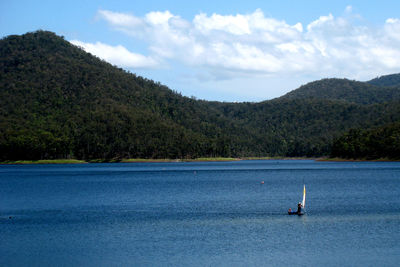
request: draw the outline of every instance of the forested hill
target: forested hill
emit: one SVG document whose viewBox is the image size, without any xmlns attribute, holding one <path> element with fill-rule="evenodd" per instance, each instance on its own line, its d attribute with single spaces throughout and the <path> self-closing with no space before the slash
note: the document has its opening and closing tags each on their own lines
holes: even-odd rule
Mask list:
<svg viewBox="0 0 400 267">
<path fill-rule="evenodd" d="M 392 75 L 387 75 L 379 77 L 378 77 L 367 82 L 368 83 L 373 85 L 382 86 L 393 86 L 400 87 L 400 74 L 390 74 Z"/>
<path fill-rule="evenodd" d="M 389 101 L 400 100 L 400 78 L 399 80 L 400 75 L 394 75 L 393 78 L 385 78 L 383 77 L 377 80 L 373 80 L 367 83 L 365 82 L 352 81 L 347 79 L 325 79 L 312 82 L 302 86 L 298 89 L 290 92 L 281 98 L 294 99 L 307 99 L 311 98 L 320 99 L 339 100 L 361 104 L 367 104 L 380 103 Z M 396 76 L 399 81 L 399 83 L 396 83 Z M 383 87 L 385 86 L 394 86 L 392 87 Z"/>
<path fill-rule="evenodd" d="M 301 88 L 281 98 L 259 103 L 226 103 L 202 101 L 184 97 L 157 82 L 132 74 L 103 61 L 73 45 L 51 32 L 38 31 L 18 36 L 9 36 L 0 40 L 0 160 L 68 158 L 88 159 L 133 158 L 169 158 L 271 156 L 317 156 L 330 154 L 333 140 L 352 128 L 367 128 L 395 122 L 400 119 L 400 109 L 398 89 L 381 87 L 344 80 L 324 80 L 309 84 L 314 92 L 308 96 L 292 97 L 305 89 Z M 317 97 L 319 91 L 329 95 L 331 89 L 335 92 L 331 97 Z M 350 96 L 338 97 L 340 90 L 351 91 Z M 365 89 L 360 91 L 353 88 L 355 84 Z"/>
<path fill-rule="evenodd" d="M 85 158 L 136 157 L 157 158 L 168 158 L 195 157 L 203 155 L 217 155 L 224 154 L 224 138 L 227 132 L 240 132 L 245 136 L 242 129 L 236 129 L 234 125 L 219 112 L 205 102 L 197 101 L 184 97 L 162 85 L 119 69 L 89 54 L 50 32 L 40 31 L 19 36 L 10 36 L 1 40 L 0 47 L 1 62 L 0 101 L 0 141 L 2 158 L 72 157 Z"/>
</svg>

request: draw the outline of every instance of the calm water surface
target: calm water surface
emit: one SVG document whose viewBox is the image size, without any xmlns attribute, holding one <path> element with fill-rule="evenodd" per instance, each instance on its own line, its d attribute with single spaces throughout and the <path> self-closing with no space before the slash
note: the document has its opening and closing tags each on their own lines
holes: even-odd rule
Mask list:
<svg viewBox="0 0 400 267">
<path fill-rule="evenodd" d="M 380 162 L 343 163 L 287 160 L 289 161 L 252 161 L 205 163 L 155 163 L 105 164 L 0 166 L 0 266 L 398 266 L 400 259 L 400 163 Z M 302 197 L 303 181 L 307 188 L 307 215 L 300 217 L 286 215 L 288 207 L 294 209 Z"/>
</svg>

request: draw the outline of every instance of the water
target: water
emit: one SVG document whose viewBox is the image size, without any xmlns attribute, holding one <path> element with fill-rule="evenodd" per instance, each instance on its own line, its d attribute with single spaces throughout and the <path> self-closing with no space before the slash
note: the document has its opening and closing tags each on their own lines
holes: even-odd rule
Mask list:
<svg viewBox="0 0 400 267">
<path fill-rule="evenodd" d="M 0 266 L 397 266 L 400 258 L 400 163 L 380 162 L 341 162 L 289 161 L 251 161 L 208 163 L 155 163 L 105 164 L 0 166 Z M 303 181 L 307 188 L 307 216 L 286 216 L 288 207 L 294 209 L 302 197 Z"/>
</svg>

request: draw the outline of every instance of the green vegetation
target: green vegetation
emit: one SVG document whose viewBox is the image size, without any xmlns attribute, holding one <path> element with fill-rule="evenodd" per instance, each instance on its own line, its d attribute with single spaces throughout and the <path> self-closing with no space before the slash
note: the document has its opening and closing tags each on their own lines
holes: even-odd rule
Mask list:
<svg viewBox="0 0 400 267">
<path fill-rule="evenodd" d="M 135 159 L 123 159 L 118 162 L 128 163 L 132 163 L 149 162 L 198 162 L 203 162 L 222 161 L 237 161 L 242 159 L 236 158 L 230 158 L 217 157 L 213 158 L 203 158 L 183 159 L 145 159 L 141 158 Z"/>
<path fill-rule="evenodd" d="M 0 40 L 0 161 L 74 158 L 91 162 L 119 162 L 125 159 L 179 159 L 184 160 L 203 159 L 259 157 L 314 157 L 331 155 L 333 141 L 353 128 L 368 129 L 400 121 L 400 89 L 394 86 L 385 87 L 341 79 L 327 79 L 310 83 L 280 98 L 258 103 L 227 103 L 203 101 L 185 97 L 161 84 L 138 76 L 111 65 L 87 53 L 51 32 L 39 31 L 18 36 L 10 36 Z M 393 81 L 399 74 L 390 77 Z"/>
<path fill-rule="evenodd" d="M 367 105 L 367 104 L 382 103 L 396 100 L 400 100 L 400 82 L 397 87 L 393 87 L 383 88 L 379 86 L 379 83 L 375 82 L 366 83 L 364 82 L 352 81 L 345 79 L 323 79 L 323 80 L 312 82 L 302 86 L 297 90 L 290 92 L 281 98 L 292 99 L 323 99 L 336 100 L 360 104 Z M 397 74 L 393 77 L 398 77 L 400 80 L 400 75 Z"/>
<path fill-rule="evenodd" d="M 400 85 L 400 75 L 398 74 L 390 74 L 392 75 L 387 75 L 375 78 L 367 82 L 370 84 L 380 86 L 390 86 L 395 87 L 395 86 L 399 87 Z"/>
<path fill-rule="evenodd" d="M 199 158 L 188 160 L 185 161 L 198 161 L 202 162 L 223 161 L 238 161 L 242 159 L 236 158 L 228 158 L 220 157 L 217 157 L 213 158 Z"/>
<path fill-rule="evenodd" d="M 85 161 L 72 159 L 57 159 L 53 160 L 24 160 L 12 161 L 8 161 L 0 162 L 0 164 L 71 164 L 86 163 Z"/>
<path fill-rule="evenodd" d="M 250 157 L 240 158 L 243 160 L 301 160 L 312 159 L 309 157 L 289 157 L 278 156 L 274 157 Z"/>
<path fill-rule="evenodd" d="M 151 162 L 176 162 L 181 160 L 167 159 L 146 159 L 140 158 L 138 159 L 123 159 L 119 162 L 126 163 L 142 163 Z"/>
<path fill-rule="evenodd" d="M 243 159 L 235 158 L 223 158 L 207 158 L 185 159 L 145 159 L 141 158 L 137 159 L 122 159 L 118 160 L 114 159 L 107 160 L 103 159 L 93 159 L 88 161 L 71 159 L 65 159 L 43 160 L 28 160 L 6 161 L 0 162 L 0 164 L 67 164 L 90 163 L 118 163 L 116 162 L 125 163 L 151 163 L 158 162 L 156 163 L 167 162 L 207 162 L 230 161 L 238 161 Z"/>
<path fill-rule="evenodd" d="M 366 130 L 358 129 L 353 129 L 348 132 L 334 141 L 332 148 L 331 156 L 349 159 L 359 159 L 374 160 L 378 159 L 385 160 L 400 160 L 400 122 Z"/>
</svg>

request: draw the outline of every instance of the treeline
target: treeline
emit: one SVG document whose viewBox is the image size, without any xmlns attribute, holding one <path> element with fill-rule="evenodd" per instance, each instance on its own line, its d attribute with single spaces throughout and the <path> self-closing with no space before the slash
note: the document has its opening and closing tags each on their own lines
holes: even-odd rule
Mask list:
<svg viewBox="0 0 400 267">
<path fill-rule="evenodd" d="M 399 91 L 400 83 L 400 75 L 396 74 L 389 77 L 384 76 L 378 79 L 371 80 L 370 82 L 363 82 L 353 81 L 346 79 L 324 79 L 312 82 L 302 86 L 297 90 L 292 91 L 281 97 L 283 98 L 294 99 L 320 99 L 335 100 L 354 103 L 364 105 L 388 102 L 396 100 L 400 100 L 400 89 Z M 383 89 L 381 86 L 389 86 Z"/>
<path fill-rule="evenodd" d="M 331 150 L 332 141 L 337 137 L 354 127 L 361 128 L 367 128 L 400 120 L 400 103 L 396 102 L 368 105 L 360 105 L 352 103 L 337 101 L 313 99 L 276 99 L 261 103 L 257 103 L 249 105 L 245 108 L 238 104 L 225 105 L 225 113 L 230 116 L 245 127 L 253 130 L 253 137 L 259 138 L 255 143 L 259 144 L 261 148 L 266 148 L 269 150 L 261 152 L 275 151 L 276 155 L 294 157 L 305 156 L 309 157 L 324 156 L 329 155 Z"/>
<path fill-rule="evenodd" d="M 180 95 L 159 83 L 133 74 L 111 65 L 87 53 L 51 32 L 39 31 L 18 36 L 10 36 L 0 40 L 0 160 L 76 158 L 80 159 L 234 157 L 259 156 L 315 156 L 330 155 L 333 140 L 352 128 L 369 128 L 400 121 L 400 89 L 393 87 L 379 87 L 363 83 L 346 80 L 332 79 L 317 81 L 304 86 L 281 98 L 258 103 L 226 103 L 197 100 Z"/>
<path fill-rule="evenodd" d="M 400 160 L 400 122 L 391 124 L 367 130 L 353 129 L 339 138 L 336 139 L 333 144 L 331 156 L 350 159 L 389 159 Z"/>
<path fill-rule="evenodd" d="M 379 77 L 376 78 L 369 81 L 367 82 L 370 84 L 380 86 L 400 86 L 400 75 L 398 74 L 389 74 L 391 75 L 386 75 Z"/>
</svg>

